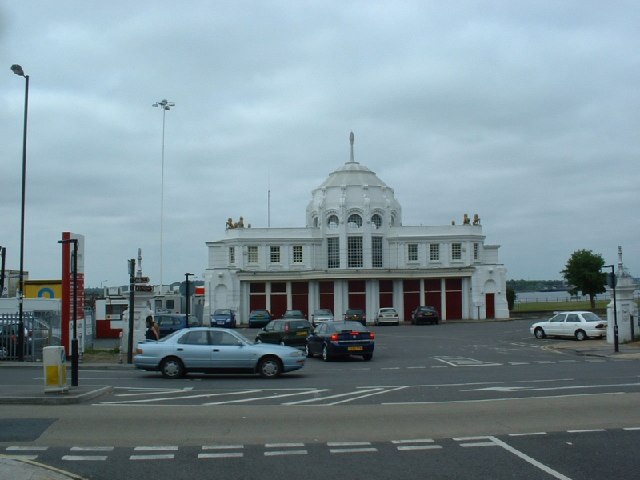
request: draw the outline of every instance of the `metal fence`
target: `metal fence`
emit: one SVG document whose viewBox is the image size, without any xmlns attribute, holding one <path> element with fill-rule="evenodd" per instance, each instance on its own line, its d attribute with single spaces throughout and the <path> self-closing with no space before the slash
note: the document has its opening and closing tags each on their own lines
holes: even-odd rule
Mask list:
<svg viewBox="0 0 640 480">
<path fill-rule="evenodd" d="M 24 332 L 23 355 L 25 361 L 42 361 L 42 349 L 47 346 L 61 345 L 61 320 L 58 312 L 48 311 L 35 311 L 33 312 L 23 312 L 23 328 Z M 0 361 L 18 360 L 19 347 L 19 314 L 0 314 Z"/>
</svg>

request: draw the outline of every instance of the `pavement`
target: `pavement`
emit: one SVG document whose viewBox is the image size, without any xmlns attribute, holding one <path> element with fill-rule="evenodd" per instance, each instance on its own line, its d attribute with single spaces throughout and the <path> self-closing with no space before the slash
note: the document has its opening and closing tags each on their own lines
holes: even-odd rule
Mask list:
<svg viewBox="0 0 640 480">
<path fill-rule="evenodd" d="M 112 386 L 68 386 L 65 392 L 44 392 L 44 383 L 35 380 L 31 383 L 22 385 L 13 385 L 0 389 L 0 404 L 43 405 L 55 405 L 76 404 L 90 401 L 112 391 Z M 26 459 L 4 455 L 0 455 L 0 479 L 25 480 L 85 480 L 80 476 Z M 640 341 L 630 343 L 620 344 L 617 353 L 613 344 L 607 343 L 606 339 L 590 339 L 581 342 L 570 340 L 556 342 L 543 346 L 547 349 L 568 352 L 583 356 L 629 359 L 640 359 Z M 117 354 L 111 355 L 86 355 L 78 365 L 79 370 L 104 369 L 134 369 L 133 365 L 129 364 Z M 3 369 L 20 368 L 37 370 L 43 368 L 42 363 L 36 362 L 0 362 L 0 373 Z M 68 364 L 67 383 L 71 381 L 70 364 Z"/>
</svg>

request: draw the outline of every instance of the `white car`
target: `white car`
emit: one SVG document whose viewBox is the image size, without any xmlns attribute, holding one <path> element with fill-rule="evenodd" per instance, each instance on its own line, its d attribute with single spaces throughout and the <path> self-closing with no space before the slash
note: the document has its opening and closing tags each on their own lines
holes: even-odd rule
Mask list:
<svg viewBox="0 0 640 480">
<path fill-rule="evenodd" d="M 386 324 L 399 325 L 400 322 L 398 313 L 395 308 L 390 308 L 386 307 L 384 308 L 380 308 L 377 313 L 375 321 L 375 324 L 378 325 Z"/>
<path fill-rule="evenodd" d="M 334 317 L 332 312 L 328 309 L 318 309 L 313 312 L 311 317 L 313 326 L 316 326 L 322 323 L 334 321 Z"/>
<path fill-rule="evenodd" d="M 594 313 L 587 311 L 569 311 L 565 312 L 555 312 L 555 314 L 550 320 L 535 323 L 530 327 L 530 331 L 536 338 L 541 339 L 549 336 L 568 337 L 572 337 L 579 341 L 589 338 L 601 338 L 606 336 L 607 321 L 603 320 Z"/>
</svg>

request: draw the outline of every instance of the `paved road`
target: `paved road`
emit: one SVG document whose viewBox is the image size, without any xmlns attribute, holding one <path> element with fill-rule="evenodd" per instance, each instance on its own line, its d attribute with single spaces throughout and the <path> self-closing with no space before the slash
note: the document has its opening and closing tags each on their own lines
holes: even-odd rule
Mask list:
<svg viewBox="0 0 640 480">
<path fill-rule="evenodd" d="M 464 324 L 417 327 L 386 327 L 377 329 L 377 347 L 373 362 L 356 360 L 325 363 L 313 358 L 302 371 L 273 381 L 247 376 L 193 376 L 183 380 L 167 381 L 154 374 L 132 370 L 81 370 L 81 384 L 114 385 L 114 393 L 81 405 L 48 407 L 4 406 L 0 423 L 0 445 L 6 455 L 19 455 L 92 478 L 264 478 L 265 472 L 287 479 L 344 476 L 373 479 L 414 477 L 423 478 L 637 478 L 640 465 L 634 446 L 640 439 L 640 395 L 637 370 L 640 360 L 624 357 L 593 357 L 549 348 L 556 340 L 538 341 L 528 334 L 528 322 Z"/>
</svg>

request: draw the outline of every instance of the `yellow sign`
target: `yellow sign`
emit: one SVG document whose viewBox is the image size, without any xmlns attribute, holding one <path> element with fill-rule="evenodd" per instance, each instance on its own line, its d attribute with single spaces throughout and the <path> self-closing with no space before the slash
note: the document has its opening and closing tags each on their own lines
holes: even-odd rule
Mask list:
<svg viewBox="0 0 640 480">
<path fill-rule="evenodd" d="M 29 280 L 24 282 L 24 294 L 25 298 L 39 298 L 62 299 L 62 285 L 61 280 Z"/>
</svg>

